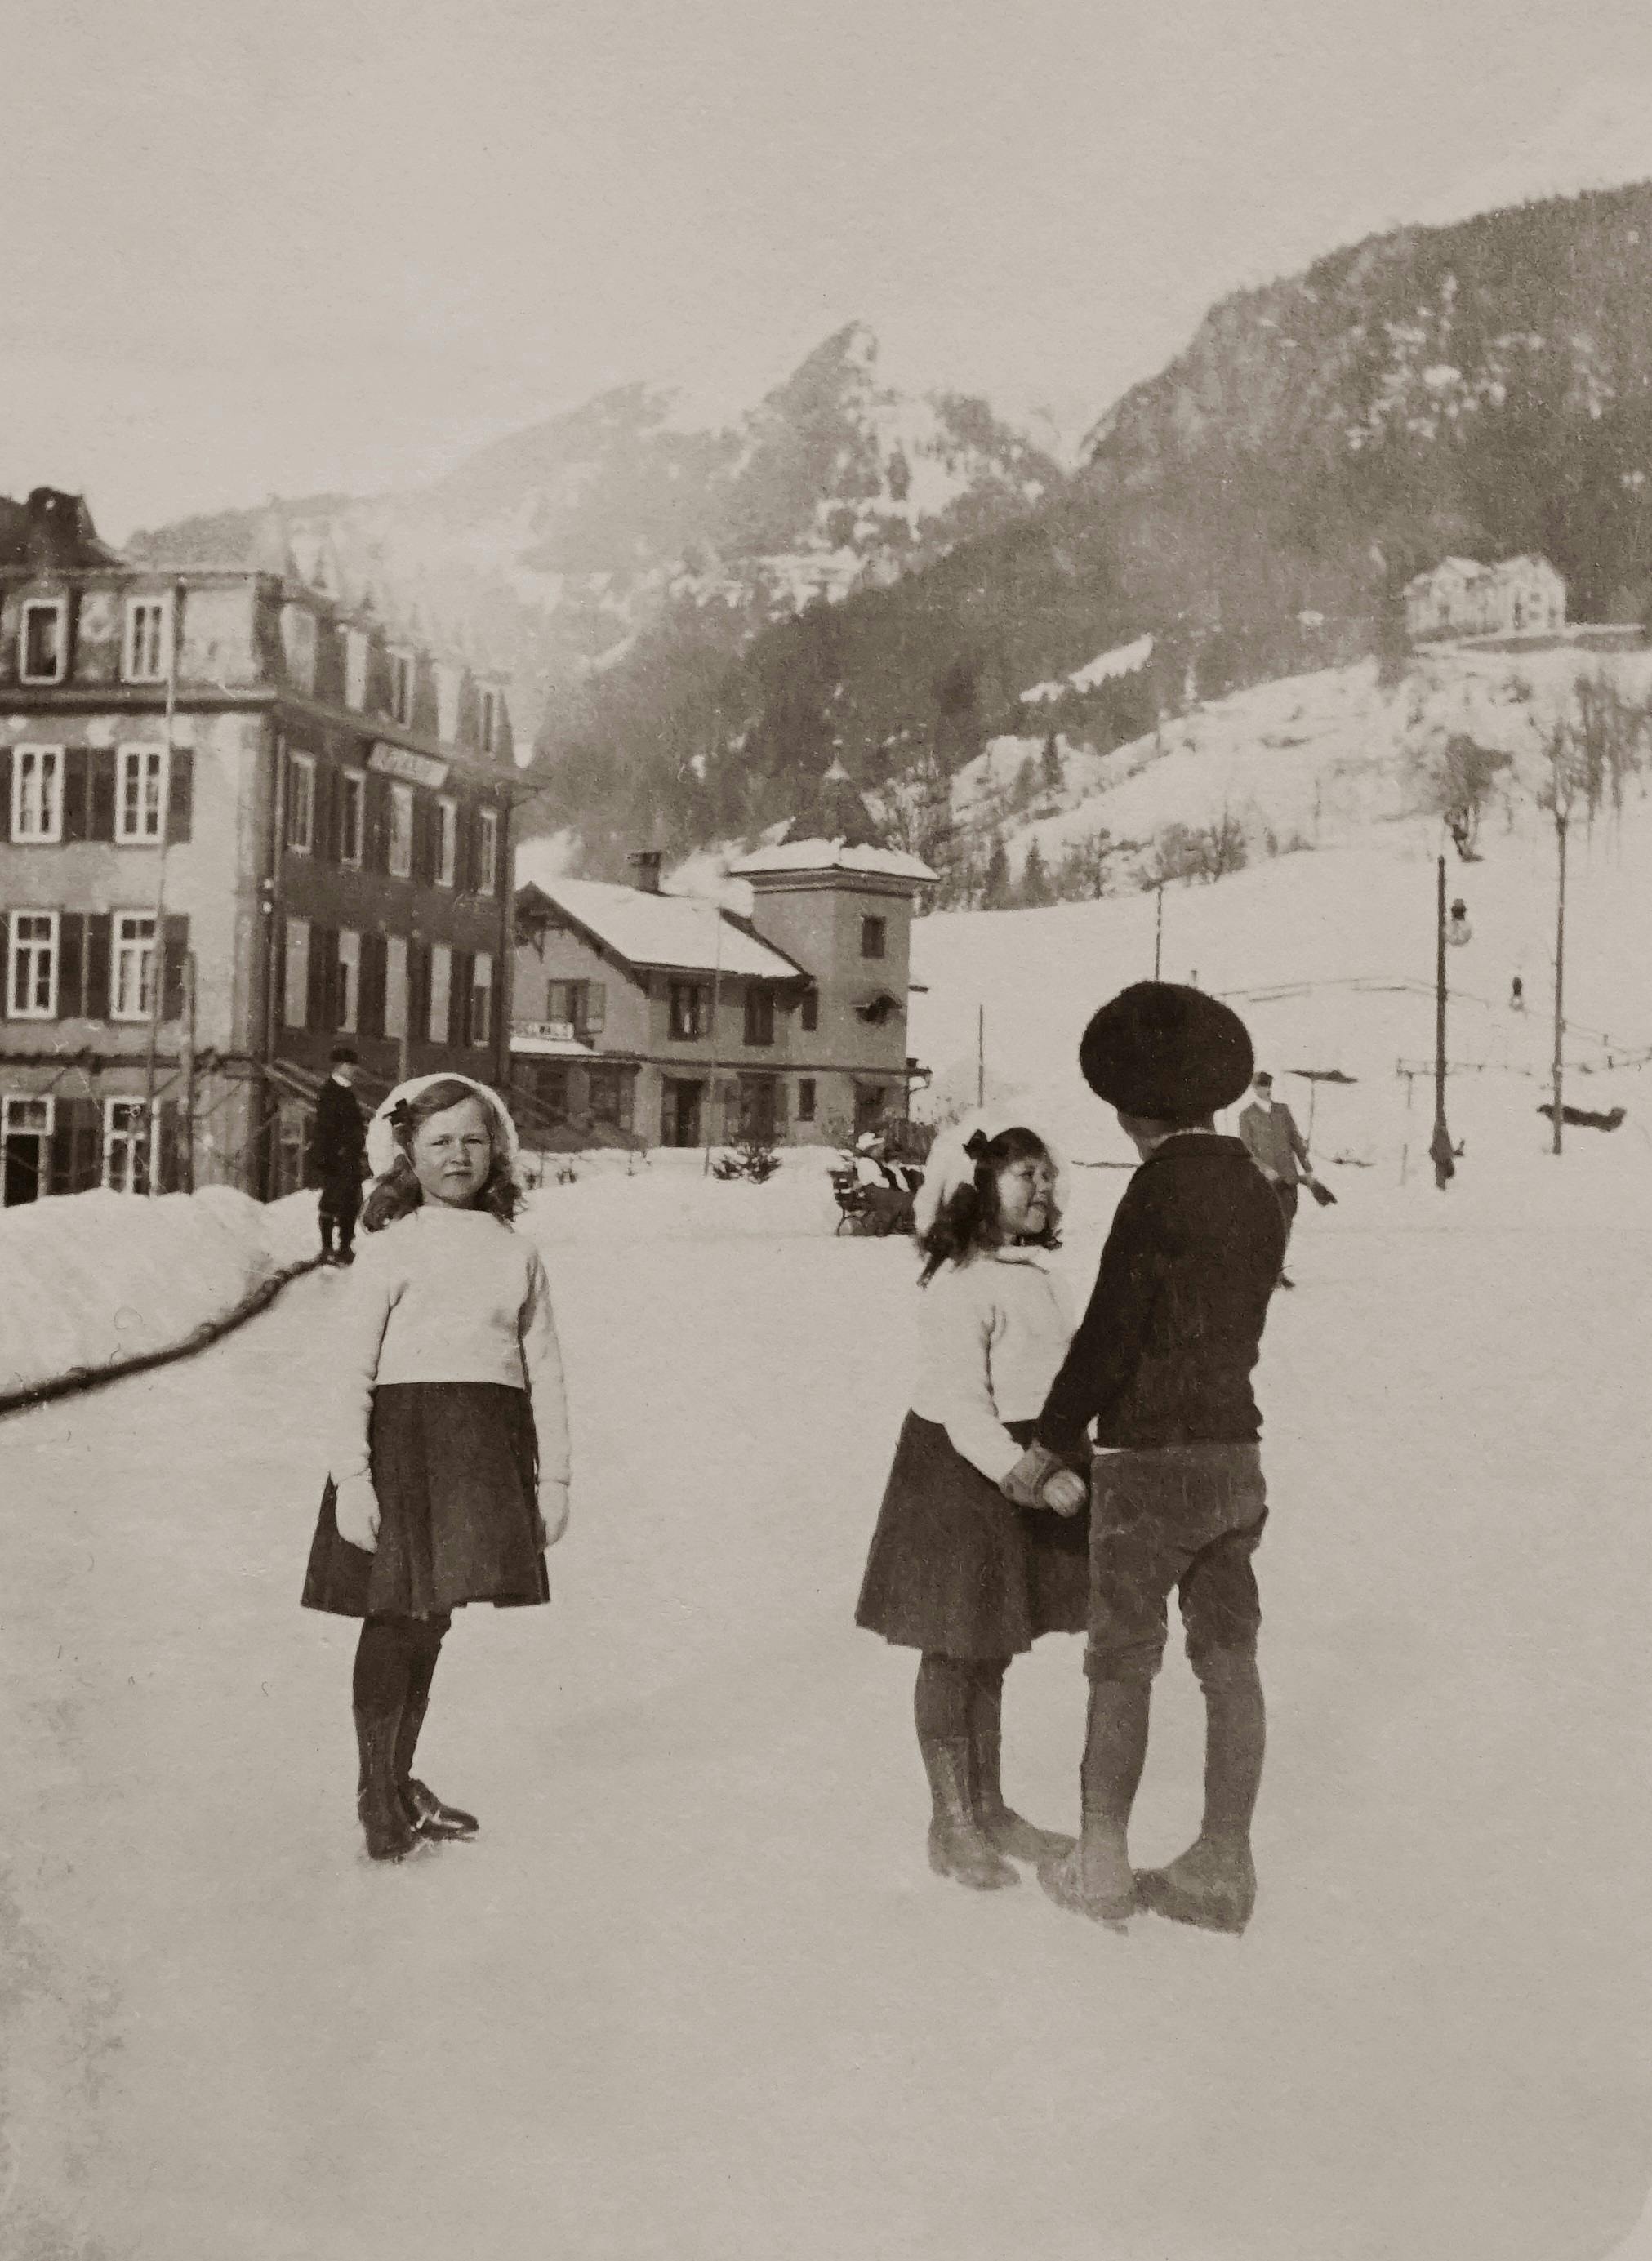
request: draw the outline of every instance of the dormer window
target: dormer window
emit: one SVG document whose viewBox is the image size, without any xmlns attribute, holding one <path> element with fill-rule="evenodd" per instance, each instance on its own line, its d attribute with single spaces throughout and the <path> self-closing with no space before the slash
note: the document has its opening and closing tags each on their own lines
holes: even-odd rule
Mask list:
<svg viewBox="0 0 1652 2261">
<path fill-rule="evenodd" d="M 395 651 L 391 656 L 391 716 L 396 722 L 404 726 L 411 726 L 413 721 L 415 687 L 415 657 L 411 651 Z"/>
<path fill-rule="evenodd" d="M 122 671 L 124 680 L 130 683 L 157 683 L 165 679 L 170 664 L 170 606 L 164 597 L 128 599 L 126 608 Z"/>
<path fill-rule="evenodd" d="M 64 599 L 27 600 L 23 604 L 19 632 L 19 675 L 24 683 L 54 683 L 64 679 L 67 672 L 68 607 Z"/>
</svg>

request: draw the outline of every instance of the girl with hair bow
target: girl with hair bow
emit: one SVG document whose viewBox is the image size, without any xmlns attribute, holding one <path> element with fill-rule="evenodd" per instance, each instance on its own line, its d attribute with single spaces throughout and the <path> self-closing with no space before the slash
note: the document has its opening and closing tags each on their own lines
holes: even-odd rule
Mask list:
<svg viewBox="0 0 1652 2261">
<path fill-rule="evenodd" d="M 515 1128 L 498 1095 L 466 1077 L 442 1073 L 413 1080 L 391 1094 L 369 1129 L 369 1158 L 378 1174 L 362 1216 L 369 1243 L 350 1276 L 337 1345 L 335 1394 L 328 1424 L 331 1463 L 301 1599 L 306 1607 L 363 1619 L 351 1689 L 359 1757 L 357 1809 L 370 1859 L 399 1861 L 423 1840 L 463 1839 L 477 1834 L 476 1817 L 445 1804 L 410 1773 L 439 1653 L 455 1609 L 472 1602 L 531 1605 L 549 1598 L 543 1553 L 567 1525 L 570 1454 L 563 1371 L 544 1264 L 536 1248 L 510 1230 L 522 1197 L 515 1178 Z"/>
<path fill-rule="evenodd" d="M 1034 1421 L 1072 1339 L 1074 1320 L 1047 1256 L 1058 1244 L 1059 1170 L 1047 1142 L 1009 1111 L 978 1113 L 936 1143 L 918 1200 L 915 1231 L 923 1254 L 920 1378 L 896 1449 L 869 1556 L 856 1619 L 893 1643 L 920 1650 L 915 1702 L 916 1732 L 931 1794 L 930 1868 L 973 1890 L 995 1890 L 1019 1881 L 1011 1859 L 1036 1863 L 1059 1855 L 1073 1841 L 1035 1827 L 1006 1805 L 1001 1783 L 1001 1705 L 1007 1666 L 1045 1633 L 1083 1631 L 1088 1600 L 1088 1450 L 1044 1469 L 1034 1504 L 1016 1504 L 1002 1487 L 1023 1461 Z"/>
</svg>

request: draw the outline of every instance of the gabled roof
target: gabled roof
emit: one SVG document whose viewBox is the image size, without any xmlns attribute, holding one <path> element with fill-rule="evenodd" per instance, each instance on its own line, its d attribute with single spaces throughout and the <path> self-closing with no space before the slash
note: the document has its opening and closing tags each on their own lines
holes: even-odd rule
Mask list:
<svg viewBox="0 0 1652 2261">
<path fill-rule="evenodd" d="M 904 879 L 922 884 L 934 883 L 937 874 L 919 858 L 903 851 L 818 837 L 797 841 L 786 841 L 758 850 L 729 867 L 731 878 L 772 872 L 844 870 Z"/>
<path fill-rule="evenodd" d="M 758 938 L 744 922 L 707 899 L 656 894 L 614 884 L 560 878 L 519 890 L 518 909 L 530 918 L 546 906 L 586 931 L 614 954 L 633 966 L 783 980 L 809 978 L 796 962 Z"/>
</svg>

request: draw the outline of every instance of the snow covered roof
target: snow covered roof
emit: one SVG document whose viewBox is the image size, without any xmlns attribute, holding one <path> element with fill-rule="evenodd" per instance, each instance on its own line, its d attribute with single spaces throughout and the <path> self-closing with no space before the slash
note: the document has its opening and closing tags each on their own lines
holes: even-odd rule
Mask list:
<svg viewBox="0 0 1652 2261">
<path fill-rule="evenodd" d="M 523 890 L 525 896 L 540 895 L 628 963 L 636 965 L 730 974 L 780 980 L 797 979 L 805 969 L 750 932 L 741 922 L 706 899 L 653 893 L 610 883 L 556 878 Z"/>
<path fill-rule="evenodd" d="M 743 877 L 778 872 L 842 870 L 907 879 L 918 884 L 934 884 L 937 875 L 923 860 L 904 851 L 818 838 L 784 842 L 759 849 L 730 866 L 730 876 Z"/>
</svg>

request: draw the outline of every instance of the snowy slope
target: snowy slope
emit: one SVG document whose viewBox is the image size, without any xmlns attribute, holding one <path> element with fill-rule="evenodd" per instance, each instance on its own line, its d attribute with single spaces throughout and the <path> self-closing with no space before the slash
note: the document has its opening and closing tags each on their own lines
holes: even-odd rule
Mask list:
<svg viewBox="0 0 1652 2261">
<path fill-rule="evenodd" d="M 1216 884 L 1167 887 L 1163 902 L 1162 973 L 1231 996 L 1305 1120 L 1311 1087 L 1290 1071 L 1337 1069 L 1359 1080 L 1354 1087 L 1320 1086 L 1315 1105 L 1319 1144 L 1374 1164 L 1380 1178 L 1411 1173 L 1430 1131 L 1432 1095 L 1396 1071 L 1433 1061 L 1436 823 L 1417 816 L 1412 751 L 1458 729 L 1514 757 L 1509 806 L 1487 817 L 1476 864 L 1447 863 L 1447 895 L 1467 902 L 1473 938 L 1449 956 L 1452 1128 L 1474 1154 L 1531 1152 L 1548 1134 L 1534 1113 L 1548 1070 L 1555 882 L 1554 831 L 1533 803 L 1541 731 L 1577 673 L 1600 668 L 1599 656 L 1562 649 L 1519 656 L 1479 652 L 1432 657 L 1395 696 L 1382 693 L 1368 666 L 1274 685 L 1207 707 L 1167 731 L 1163 753 L 1132 748 L 1135 773 L 1034 828 L 1047 847 L 1107 823 L 1118 837 L 1175 818 L 1192 824 L 1237 808 L 1252 826 L 1318 829 L 1319 849 L 1261 862 Z M 973 1090 L 979 1009 L 986 1008 L 988 1076 L 1038 1095 L 1079 1151 L 1117 1158 L 1123 1151 L 1076 1077 L 1076 1040 L 1089 1010 L 1115 988 L 1153 972 L 1155 898 L 1137 894 L 1046 910 L 937 915 L 916 927 L 912 1049 L 935 1073 L 941 1103 Z M 1574 829 L 1568 945 L 1569 1100 L 1600 1110 L 1621 1101 L 1632 1112 L 1622 1132 L 1572 1137 L 1600 1171 L 1648 1152 L 1641 1120 L 1652 1121 L 1652 1072 L 1621 1061 L 1652 1051 L 1652 981 L 1646 949 L 1652 886 L 1652 812 L 1637 786 L 1621 818 Z M 1644 696 L 1652 664 L 1641 653 L 1612 664 L 1626 690 Z M 1524 1013 L 1508 1005 L 1516 974 L 1526 991 Z"/>
</svg>

